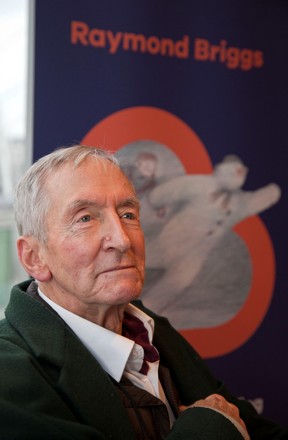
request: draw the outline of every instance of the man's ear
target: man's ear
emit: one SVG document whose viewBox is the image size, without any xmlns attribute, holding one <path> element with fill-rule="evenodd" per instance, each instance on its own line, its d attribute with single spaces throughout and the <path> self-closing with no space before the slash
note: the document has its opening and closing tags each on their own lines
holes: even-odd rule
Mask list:
<svg viewBox="0 0 288 440">
<path fill-rule="evenodd" d="M 22 236 L 18 238 L 17 243 L 18 256 L 21 263 L 24 268 L 28 274 L 37 280 L 43 282 L 51 280 L 51 273 L 48 266 L 42 257 L 41 252 L 41 245 L 38 240 L 32 237 Z"/>
</svg>

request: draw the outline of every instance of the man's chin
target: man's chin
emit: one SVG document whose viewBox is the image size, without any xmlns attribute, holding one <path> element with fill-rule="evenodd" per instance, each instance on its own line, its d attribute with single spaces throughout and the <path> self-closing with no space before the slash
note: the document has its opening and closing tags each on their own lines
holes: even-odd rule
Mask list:
<svg viewBox="0 0 288 440">
<path fill-rule="evenodd" d="M 134 300 L 138 299 L 140 296 L 142 291 L 142 287 L 140 288 L 135 288 L 131 289 L 127 288 L 123 290 L 122 291 L 119 295 L 120 302 L 123 303 L 127 303 L 127 304 Z"/>
</svg>

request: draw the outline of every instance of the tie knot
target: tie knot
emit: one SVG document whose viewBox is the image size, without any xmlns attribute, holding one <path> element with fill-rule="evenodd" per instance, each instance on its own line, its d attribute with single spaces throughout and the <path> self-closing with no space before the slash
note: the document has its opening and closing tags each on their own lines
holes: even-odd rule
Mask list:
<svg viewBox="0 0 288 440">
<path fill-rule="evenodd" d="M 144 359 L 143 364 L 140 370 L 140 373 L 147 374 L 149 367 L 147 362 L 154 362 L 159 360 L 159 356 L 158 352 L 155 348 L 150 342 L 148 332 L 143 322 L 138 318 L 130 313 L 124 312 L 124 317 L 122 325 L 122 335 L 132 340 L 137 344 L 143 347 L 144 353 Z"/>
</svg>

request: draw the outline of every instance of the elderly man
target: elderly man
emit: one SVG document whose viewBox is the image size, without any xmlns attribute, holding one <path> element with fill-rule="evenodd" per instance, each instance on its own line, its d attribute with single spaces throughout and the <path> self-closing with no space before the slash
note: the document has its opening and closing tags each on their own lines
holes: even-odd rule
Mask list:
<svg viewBox="0 0 288 440">
<path fill-rule="evenodd" d="M 237 400 L 213 377 L 192 347 L 162 318 L 145 309 L 138 299 L 143 286 L 145 261 L 144 240 L 139 218 L 139 204 L 132 186 L 119 167 L 114 157 L 103 150 L 81 146 L 59 149 L 41 159 L 30 168 L 17 187 L 15 207 L 17 223 L 20 235 L 17 243 L 19 258 L 31 279 L 14 287 L 0 329 L 0 440 L 33 439 L 102 439 L 155 439 L 190 439 L 221 440 L 266 439 L 287 439 L 287 431 L 259 417 L 248 402 Z"/>
</svg>

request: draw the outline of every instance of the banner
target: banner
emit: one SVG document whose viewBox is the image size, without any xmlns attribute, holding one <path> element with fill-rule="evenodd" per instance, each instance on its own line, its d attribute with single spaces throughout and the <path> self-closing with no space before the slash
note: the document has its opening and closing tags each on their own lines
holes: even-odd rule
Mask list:
<svg viewBox="0 0 288 440">
<path fill-rule="evenodd" d="M 288 266 L 287 219 L 287 149 L 288 89 L 287 85 L 288 5 L 280 1 L 270 2 L 230 1 L 134 2 L 54 0 L 49 2 L 35 2 L 34 105 L 33 130 L 34 160 L 58 147 L 80 143 L 114 150 L 134 185 L 141 203 L 141 219 L 146 238 L 147 270 L 142 299 L 145 305 L 164 315 L 203 356 L 216 376 L 223 380 L 235 395 L 251 400 L 259 413 L 287 425 L 288 389 L 286 378 L 288 359 L 286 348 L 288 298 L 287 291 Z"/>
</svg>

